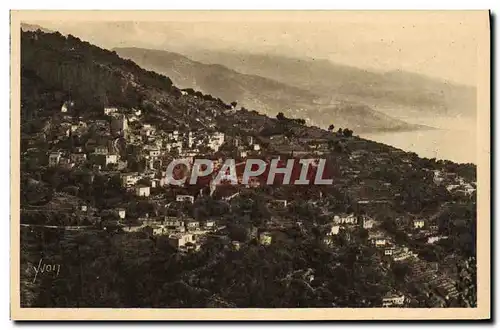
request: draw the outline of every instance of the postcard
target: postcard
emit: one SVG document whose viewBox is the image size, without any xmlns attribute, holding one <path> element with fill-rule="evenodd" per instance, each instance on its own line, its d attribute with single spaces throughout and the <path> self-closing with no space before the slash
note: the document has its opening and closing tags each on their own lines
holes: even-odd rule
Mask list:
<svg viewBox="0 0 500 330">
<path fill-rule="evenodd" d="M 32 320 L 482 320 L 490 319 L 490 250 L 490 12 L 481 11 L 11 11 L 11 320 Z"/>
</svg>

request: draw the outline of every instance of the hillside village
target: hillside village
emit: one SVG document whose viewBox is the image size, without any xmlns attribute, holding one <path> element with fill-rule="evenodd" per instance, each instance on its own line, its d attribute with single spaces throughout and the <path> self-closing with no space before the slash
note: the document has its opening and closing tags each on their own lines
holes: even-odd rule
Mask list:
<svg viewBox="0 0 500 330">
<path fill-rule="evenodd" d="M 67 263 L 67 277 L 58 284 L 68 300 L 77 284 L 67 284 L 78 275 L 77 267 L 87 267 L 99 277 L 119 269 L 138 273 L 140 268 L 152 277 L 149 283 L 131 285 L 133 278 L 102 283 L 86 275 L 87 291 L 78 293 L 76 301 L 53 300 L 51 293 L 32 294 L 36 287 L 27 284 L 21 300 L 27 305 L 84 306 L 96 303 L 103 306 L 134 306 L 132 296 L 151 307 L 425 307 L 475 306 L 475 258 L 476 190 L 474 165 L 431 159 L 423 159 L 414 154 L 361 138 L 348 128 L 335 127 L 325 130 L 306 125 L 304 120 L 286 117 L 281 113 L 272 118 L 190 89 L 179 89 L 166 83 L 169 79 L 143 70 L 111 53 L 73 38 L 37 31 L 23 34 L 21 133 L 21 200 L 22 264 L 38 259 L 35 247 L 42 245 Z M 227 157 L 241 162 L 251 157 L 261 159 L 326 158 L 334 184 L 326 186 L 265 185 L 256 180 L 247 185 L 205 184 L 174 186 L 168 184 L 165 167 L 174 159 L 209 158 L 219 168 Z M 55 76 L 33 62 L 53 53 L 64 53 L 67 71 Z M 92 67 L 90 74 L 106 77 L 116 88 L 95 81 L 89 91 L 82 87 L 87 65 Z M 146 292 L 154 292 L 153 283 L 163 288 L 146 298 Z M 137 270 L 130 270 L 128 262 L 137 262 Z M 51 284 L 47 279 L 37 287 Z M 70 261 L 75 252 L 81 257 Z M 103 95 L 97 102 L 92 96 Z M 115 266 L 103 266 L 116 261 Z"/>
</svg>

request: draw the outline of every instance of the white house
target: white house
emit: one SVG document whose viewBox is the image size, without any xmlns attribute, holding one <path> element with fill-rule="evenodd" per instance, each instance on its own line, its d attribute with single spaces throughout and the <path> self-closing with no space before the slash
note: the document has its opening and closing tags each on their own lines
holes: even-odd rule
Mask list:
<svg viewBox="0 0 500 330">
<path fill-rule="evenodd" d="M 383 307 L 401 306 L 404 305 L 405 297 L 404 295 L 392 294 L 387 294 L 383 299 L 382 303 Z"/>
<path fill-rule="evenodd" d="M 186 226 L 188 230 L 195 230 L 199 229 L 200 225 L 199 221 L 191 220 L 186 222 Z"/>
<path fill-rule="evenodd" d="M 67 102 L 64 102 L 61 108 L 61 112 L 64 113 L 66 113 L 70 108 L 74 106 L 74 102 L 70 101 L 65 101 Z"/>
<path fill-rule="evenodd" d="M 76 124 L 72 124 L 71 127 L 71 132 L 73 133 L 77 131 L 80 127 Z"/>
<path fill-rule="evenodd" d="M 179 137 L 179 132 L 178 130 L 174 130 L 168 133 L 168 137 L 171 141 L 172 140 L 178 141 Z"/>
<path fill-rule="evenodd" d="M 122 186 L 127 187 L 128 187 L 132 186 L 136 184 L 140 178 L 140 177 L 137 172 L 134 172 L 130 173 L 124 173 L 120 175 Z"/>
<path fill-rule="evenodd" d="M 328 235 L 323 238 L 323 242 L 327 245 L 331 245 L 333 243 L 332 236 Z"/>
<path fill-rule="evenodd" d="M 206 222 L 205 220 L 204 227 L 207 229 L 211 229 L 215 227 L 215 221 L 211 220 L 207 220 Z"/>
<path fill-rule="evenodd" d="M 183 148 L 182 147 L 182 142 L 180 141 L 176 142 L 169 142 L 165 144 L 165 147 L 168 152 L 173 151 L 171 150 L 175 149 L 179 152 L 177 153 L 181 153 Z"/>
<path fill-rule="evenodd" d="M 449 184 L 451 185 L 447 185 L 446 188 L 449 192 L 450 192 L 455 189 L 459 188 L 461 186 L 458 184 Z"/>
<path fill-rule="evenodd" d="M 363 218 L 362 223 L 362 227 L 365 229 L 369 229 L 373 228 L 374 224 L 374 220 L 365 218 Z"/>
<path fill-rule="evenodd" d="M 411 252 L 408 247 L 404 247 L 402 248 L 398 248 L 394 249 L 393 256 L 393 260 L 396 261 L 400 261 L 405 260 L 411 257 L 417 256 L 418 254 Z"/>
<path fill-rule="evenodd" d="M 278 208 L 286 208 L 287 206 L 287 200 L 284 200 L 278 199 L 276 200 L 272 200 L 270 203 L 271 206 Z"/>
<path fill-rule="evenodd" d="M 49 166 L 57 166 L 59 164 L 61 157 L 61 153 L 59 152 L 53 152 L 49 154 L 48 163 L 49 161 Z"/>
<path fill-rule="evenodd" d="M 155 129 L 149 124 L 144 124 L 141 130 L 141 135 L 147 137 L 154 135 L 154 133 Z"/>
<path fill-rule="evenodd" d="M 433 180 L 435 184 L 440 184 L 444 180 L 442 176 L 441 171 L 438 170 L 434 170 L 433 175 Z"/>
<path fill-rule="evenodd" d="M 151 180 L 151 187 L 154 188 L 162 186 L 163 182 L 163 180 L 161 179 L 155 178 Z"/>
<path fill-rule="evenodd" d="M 270 245 L 272 242 L 272 238 L 271 233 L 267 232 L 262 232 L 259 236 L 259 240 L 262 245 Z"/>
<path fill-rule="evenodd" d="M 59 163 L 59 164 L 61 167 L 69 169 L 74 167 L 75 165 L 76 164 L 69 159 L 70 158 L 61 157 Z"/>
<path fill-rule="evenodd" d="M 337 235 L 339 233 L 340 227 L 339 225 L 332 225 L 330 231 L 329 230 L 328 235 Z"/>
<path fill-rule="evenodd" d="M 425 224 L 425 221 L 423 220 L 414 220 L 413 223 L 414 228 L 419 229 L 419 228 L 423 228 Z"/>
<path fill-rule="evenodd" d="M 185 224 L 185 221 L 180 219 L 176 217 L 165 217 L 164 221 L 164 225 L 167 227 L 175 229 L 176 228 L 184 228 Z"/>
<path fill-rule="evenodd" d="M 476 190 L 477 189 L 470 184 L 468 183 L 463 186 L 463 190 L 466 195 L 472 195 Z"/>
<path fill-rule="evenodd" d="M 105 155 L 105 165 L 112 164 L 116 164 L 118 161 L 118 155 L 114 154 L 107 154 L 109 155 Z"/>
<path fill-rule="evenodd" d="M 160 156 L 161 153 L 159 149 L 153 148 L 151 149 L 149 149 L 148 152 L 149 157 L 155 158 L 159 156 Z"/>
<path fill-rule="evenodd" d="M 87 155 L 84 153 L 74 153 L 70 154 L 70 159 L 72 162 L 80 164 L 80 163 L 84 163 L 87 159 Z"/>
<path fill-rule="evenodd" d="M 182 158 L 191 159 L 199 153 L 199 149 L 195 148 L 191 149 L 185 149 L 180 152 L 179 155 Z"/>
<path fill-rule="evenodd" d="M 108 147 L 106 146 L 96 146 L 94 149 L 94 154 L 99 155 L 107 155 L 108 153 Z"/>
<path fill-rule="evenodd" d="M 236 241 L 231 241 L 231 245 L 232 249 L 236 250 L 237 251 L 239 250 L 241 245 L 240 242 Z"/>
<path fill-rule="evenodd" d="M 384 255 L 388 256 L 392 256 L 393 254 L 393 250 L 394 252 L 393 248 L 387 248 L 385 249 L 384 250 Z"/>
<path fill-rule="evenodd" d="M 209 136 L 208 146 L 212 149 L 216 151 L 218 151 L 221 145 L 224 143 L 225 137 L 224 133 L 220 132 L 215 132 Z"/>
<path fill-rule="evenodd" d="M 386 239 L 382 237 L 377 237 L 379 238 L 373 238 L 372 241 L 373 244 L 378 247 L 381 246 L 385 246 L 387 242 L 387 240 Z"/>
<path fill-rule="evenodd" d="M 140 185 L 135 188 L 136 197 L 137 196 L 142 196 L 146 197 L 150 196 L 150 186 Z"/>
<path fill-rule="evenodd" d="M 193 146 L 195 138 L 194 136 L 194 132 L 193 131 L 189 131 L 188 136 L 188 147 L 191 148 Z"/>
<path fill-rule="evenodd" d="M 119 208 L 116 210 L 118 215 L 120 219 L 124 219 L 126 215 L 126 210 L 123 208 Z"/>
<path fill-rule="evenodd" d="M 113 133 L 117 133 L 124 132 L 128 130 L 128 122 L 126 116 L 122 114 L 119 115 L 115 116 L 114 116 L 111 121 L 111 129 Z"/>
</svg>

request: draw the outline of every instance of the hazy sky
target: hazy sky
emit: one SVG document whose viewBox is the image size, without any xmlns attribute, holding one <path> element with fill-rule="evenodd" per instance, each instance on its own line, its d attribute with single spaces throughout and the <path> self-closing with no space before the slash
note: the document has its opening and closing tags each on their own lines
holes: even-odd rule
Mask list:
<svg viewBox="0 0 500 330">
<path fill-rule="evenodd" d="M 478 23 L 478 12 L 353 12 L 248 12 L 243 14 L 231 12 L 159 12 L 151 16 L 132 14 L 127 16 L 92 15 L 93 22 L 89 22 L 89 16 L 73 17 L 69 19 L 32 22 L 48 28 L 75 35 L 103 47 L 134 46 L 185 52 L 191 48 L 234 49 L 241 51 L 275 53 L 329 59 L 334 62 L 359 67 L 385 71 L 400 69 L 424 74 L 470 85 L 476 85 L 477 57 L 477 39 L 480 27 Z"/>
</svg>

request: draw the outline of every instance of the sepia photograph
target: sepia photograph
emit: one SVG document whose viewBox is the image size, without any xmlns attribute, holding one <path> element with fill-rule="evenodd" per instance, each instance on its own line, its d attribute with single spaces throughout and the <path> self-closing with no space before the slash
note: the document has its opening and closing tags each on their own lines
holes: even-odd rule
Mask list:
<svg viewBox="0 0 500 330">
<path fill-rule="evenodd" d="M 490 319 L 490 12 L 482 11 L 31 11 L 11 11 L 11 318 L 15 320 L 108 320 L 293 320 Z"/>
</svg>

